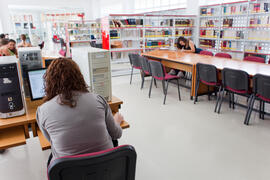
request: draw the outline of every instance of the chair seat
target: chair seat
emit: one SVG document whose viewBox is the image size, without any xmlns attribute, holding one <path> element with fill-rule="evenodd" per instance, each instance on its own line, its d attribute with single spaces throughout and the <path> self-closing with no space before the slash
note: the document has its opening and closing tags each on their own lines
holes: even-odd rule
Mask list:
<svg viewBox="0 0 270 180">
<path fill-rule="evenodd" d="M 209 86 L 220 86 L 221 84 L 221 82 L 209 82 L 202 80 L 200 80 L 201 82 Z"/>
<path fill-rule="evenodd" d="M 266 102 L 270 102 L 270 99 L 266 98 L 263 96 L 259 94 L 255 95 L 262 100 Z"/>
<path fill-rule="evenodd" d="M 249 94 L 253 93 L 249 90 L 250 91 L 243 90 L 239 90 L 233 89 L 227 86 L 226 89 L 239 94 Z"/>
</svg>

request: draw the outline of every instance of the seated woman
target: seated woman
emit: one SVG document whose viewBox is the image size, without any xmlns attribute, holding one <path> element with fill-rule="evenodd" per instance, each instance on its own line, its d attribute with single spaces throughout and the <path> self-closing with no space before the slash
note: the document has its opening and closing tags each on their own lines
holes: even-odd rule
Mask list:
<svg viewBox="0 0 270 180">
<path fill-rule="evenodd" d="M 194 43 L 192 41 L 185 38 L 181 36 L 177 40 L 177 49 L 183 51 L 181 52 L 190 53 L 195 53 L 196 51 L 196 47 Z M 180 77 L 184 77 L 184 73 L 183 72 L 178 70 L 172 69 L 169 73 L 169 74 L 176 75 Z"/>
<path fill-rule="evenodd" d="M 17 50 L 16 47 L 16 43 L 13 39 L 9 39 L 7 44 L 2 46 L 1 45 L 0 51 L 0 55 L 5 56 L 18 56 Z"/>
<path fill-rule="evenodd" d="M 24 34 L 23 33 L 20 37 L 21 41 L 18 45 L 19 49 L 21 47 L 32 47 L 31 43 L 27 43 L 26 40 L 26 35 Z"/>
<path fill-rule="evenodd" d="M 116 140 L 122 136 L 122 130 L 120 125 L 123 120 L 123 116 L 118 113 L 113 117 L 110 107 L 104 98 L 99 95 L 89 92 L 88 88 L 77 64 L 72 59 L 60 58 L 53 61 L 48 68 L 44 78 L 45 93 L 44 104 L 38 107 L 36 119 L 41 131 L 51 144 L 53 159 L 69 155 L 75 155 L 89 153 L 114 148 L 112 140 Z"/>
</svg>

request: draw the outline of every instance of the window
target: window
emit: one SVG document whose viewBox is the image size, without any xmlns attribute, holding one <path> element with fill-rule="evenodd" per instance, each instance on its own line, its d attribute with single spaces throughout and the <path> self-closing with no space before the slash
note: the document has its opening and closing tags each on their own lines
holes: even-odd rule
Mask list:
<svg viewBox="0 0 270 180">
<path fill-rule="evenodd" d="M 135 11 L 138 12 L 145 12 L 154 11 L 170 9 L 183 8 L 185 8 L 187 3 L 187 0 L 135 0 Z"/>
</svg>

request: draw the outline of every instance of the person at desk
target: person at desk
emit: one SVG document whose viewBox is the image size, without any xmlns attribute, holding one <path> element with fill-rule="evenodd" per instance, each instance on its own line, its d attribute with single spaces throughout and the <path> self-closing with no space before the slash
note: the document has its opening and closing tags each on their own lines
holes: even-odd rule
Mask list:
<svg viewBox="0 0 270 180">
<path fill-rule="evenodd" d="M 177 39 L 177 43 L 176 45 L 178 50 L 181 50 L 182 52 L 189 53 L 195 53 L 196 51 L 196 47 L 194 43 L 192 41 L 185 38 L 181 36 Z M 176 75 L 180 77 L 184 77 L 185 76 L 185 72 L 179 71 L 181 70 L 171 69 L 171 72 L 170 70 L 169 74 L 174 75 Z"/>
<path fill-rule="evenodd" d="M 18 45 L 18 48 L 23 47 L 32 47 L 31 43 L 27 43 L 26 40 L 26 35 L 24 34 L 23 33 L 20 37 L 21 41 Z"/>
<path fill-rule="evenodd" d="M 3 56 L 15 56 L 17 57 L 18 55 L 16 47 L 16 43 L 13 39 L 9 39 L 7 45 L 3 45 L 0 49 L 0 55 Z"/>
<path fill-rule="evenodd" d="M 65 58 L 60 58 L 53 61 L 48 68 L 44 76 L 45 93 L 44 104 L 38 107 L 36 120 L 43 134 L 51 144 L 53 159 L 69 155 L 75 155 L 94 152 L 114 148 L 112 140 L 115 140 L 121 137 L 122 131 L 120 125 L 123 120 L 123 116 L 118 113 L 113 117 L 110 107 L 104 98 L 99 95 L 89 92 L 88 88 L 77 64 L 73 60 Z"/>
</svg>

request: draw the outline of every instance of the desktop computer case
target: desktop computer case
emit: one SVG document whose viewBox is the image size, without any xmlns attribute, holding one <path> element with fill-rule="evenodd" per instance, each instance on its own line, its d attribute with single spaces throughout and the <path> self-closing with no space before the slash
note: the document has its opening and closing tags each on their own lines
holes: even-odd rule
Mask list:
<svg viewBox="0 0 270 180">
<path fill-rule="evenodd" d="M 42 60 L 41 51 L 39 47 L 27 47 L 25 48 L 19 48 L 18 50 L 18 54 L 21 67 L 21 71 L 23 79 L 23 83 L 26 97 L 29 97 L 30 95 L 29 87 L 27 79 L 27 71 L 29 70 L 42 68 Z"/>
<path fill-rule="evenodd" d="M 22 84 L 21 83 L 20 68 L 18 65 L 18 61 L 16 57 L 14 56 L 2 56 L 4 57 L 0 57 L 0 118 L 8 118 L 25 114 L 25 102 L 23 94 Z"/>
<path fill-rule="evenodd" d="M 86 82 L 88 85 L 91 91 L 104 97 L 107 101 L 111 101 L 112 97 L 111 75 L 111 71 L 110 52 L 107 50 L 97 48 L 89 47 L 75 47 L 77 48 L 72 48 L 72 59 L 78 64 Z"/>
</svg>

